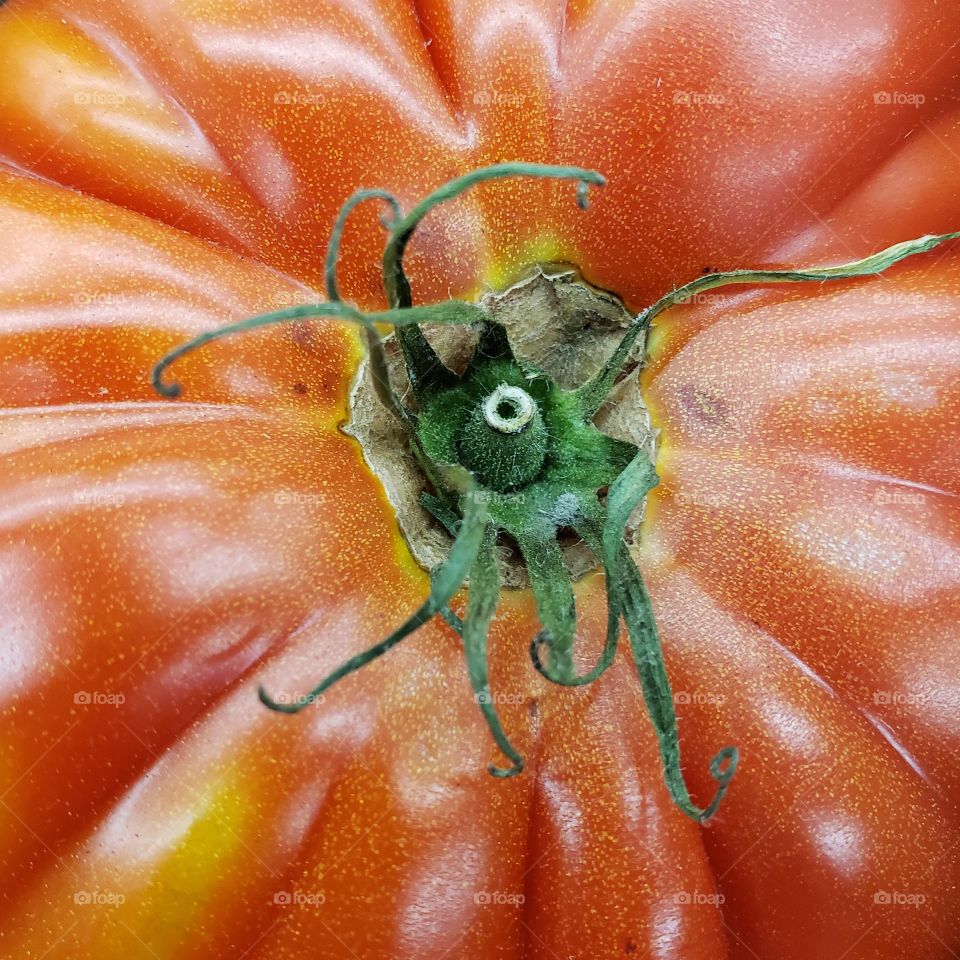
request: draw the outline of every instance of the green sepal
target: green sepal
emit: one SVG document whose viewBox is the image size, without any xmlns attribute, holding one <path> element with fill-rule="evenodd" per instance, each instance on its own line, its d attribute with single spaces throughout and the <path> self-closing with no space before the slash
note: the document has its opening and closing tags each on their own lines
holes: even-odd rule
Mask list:
<svg viewBox="0 0 960 960">
<path fill-rule="evenodd" d="M 891 266 L 913 256 L 927 252 L 946 242 L 960 238 L 960 231 L 934 235 L 930 234 L 911 240 L 900 242 L 860 259 L 829 267 L 782 270 L 737 270 L 712 273 L 701 276 L 667 293 L 652 305 L 640 312 L 609 359 L 599 371 L 575 392 L 587 416 L 593 416 L 603 403 L 639 338 L 646 333 L 655 318 L 670 307 L 687 302 L 709 290 L 731 285 L 749 285 L 833 281 L 865 277 L 882 273 Z"/>
<path fill-rule="evenodd" d="M 469 379 L 475 371 L 477 367 L 494 360 L 517 362 L 505 329 L 502 325 L 492 321 L 485 321 L 481 325 L 477 344 L 472 358 L 464 374 L 464 378 Z"/>
<path fill-rule="evenodd" d="M 544 629 L 538 636 L 534 643 L 546 646 L 549 652 L 549 664 L 541 664 L 541 672 L 549 679 L 561 684 L 568 684 L 575 679 L 573 649 L 576 626 L 576 610 L 571 580 L 556 538 L 557 529 L 550 523 L 533 532 L 529 527 L 517 536 L 517 543 L 526 566 L 538 616 Z"/>
<path fill-rule="evenodd" d="M 712 816 L 718 807 L 735 772 L 739 755 L 736 747 L 726 747 L 711 762 L 711 773 L 719 784 L 712 802 L 705 808 L 699 808 L 692 801 L 683 776 L 680 760 L 679 734 L 673 696 L 649 596 L 641 575 L 624 540 L 624 532 L 631 513 L 658 480 L 655 470 L 645 455 L 641 453 L 617 479 L 608 492 L 606 521 L 603 531 L 603 555 L 605 574 L 612 589 L 608 595 L 625 620 L 634 661 L 650 718 L 657 736 L 665 782 L 675 804 L 690 817 L 701 822 Z"/>
<path fill-rule="evenodd" d="M 277 712 L 295 714 L 314 702 L 338 681 L 383 655 L 444 609 L 472 570 L 482 544 L 489 538 L 489 528 L 483 497 L 467 497 L 464 501 L 464 516 L 456 539 L 447 558 L 431 575 L 431 591 L 427 598 L 403 624 L 384 639 L 351 658 L 327 676 L 307 694 L 299 697 L 292 703 L 281 702 L 270 696 L 262 686 L 258 689 L 258 697 L 264 705 Z"/>
<path fill-rule="evenodd" d="M 495 528 L 489 524 L 470 570 L 470 585 L 466 615 L 463 621 L 463 639 L 468 671 L 473 692 L 492 736 L 500 750 L 513 764 L 507 769 L 490 764 L 488 772 L 499 777 L 509 777 L 521 773 L 524 767 L 524 760 L 511 744 L 502 727 L 489 686 L 487 659 L 487 642 L 489 625 L 495 613 L 499 598 L 499 574 L 494 550 Z"/>
</svg>

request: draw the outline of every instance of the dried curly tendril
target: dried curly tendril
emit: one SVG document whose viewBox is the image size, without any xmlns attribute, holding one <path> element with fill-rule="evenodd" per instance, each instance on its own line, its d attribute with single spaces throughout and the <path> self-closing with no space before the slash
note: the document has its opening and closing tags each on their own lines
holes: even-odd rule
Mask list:
<svg viewBox="0 0 960 960">
<path fill-rule="evenodd" d="M 164 380 L 165 370 L 180 357 L 215 340 L 275 324 L 325 316 L 361 325 L 366 336 L 374 385 L 385 408 L 402 423 L 430 486 L 420 502 L 455 538 L 447 558 L 431 572 L 429 596 L 402 625 L 377 644 L 353 656 L 293 703 L 278 703 L 261 687 L 259 697 L 270 710 L 299 713 L 337 682 L 382 655 L 438 614 L 461 635 L 473 694 L 493 738 L 509 765 L 489 767 L 492 774 L 503 778 L 522 772 L 525 763 L 502 729 L 487 678 L 487 635 L 499 601 L 500 585 L 494 547 L 499 536 L 507 534 L 517 546 L 526 566 L 541 627 L 529 651 L 536 670 L 556 685 L 577 686 L 598 680 L 615 658 L 622 622 L 658 741 L 665 783 L 676 806 L 698 822 L 714 814 L 737 768 L 738 750 L 732 746 L 719 751 L 709 769 L 718 787 L 707 807 L 698 807 L 689 796 L 681 768 L 677 718 L 651 602 L 624 535 L 629 515 L 658 480 L 654 467 L 636 446 L 603 434 L 592 421 L 624 368 L 632 349 L 660 313 L 698 293 L 727 285 L 826 281 L 867 276 L 960 235 L 928 235 L 839 266 L 791 270 L 742 270 L 704 275 L 672 291 L 638 314 L 604 367 L 575 390 L 562 390 L 546 373 L 514 354 L 503 327 L 492 322 L 478 305 L 455 300 L 416 307 L 403 266 L 404 253 L 420 222 L 431 210 L 483 182 L 521 176 L 574 181 L 579 205 L 585 208 L 588 188 L 606 183 L 598 172 L 572 167 L 507 162 L 484 168 L 446 183 L 404 215 L 396 198 L 382 190 L 361 190 L 346 200 L 332 231 L 325 271 L 327 302 L 297 306 L 261 315 L 201 335 L 168 353 L 153 369 L 152 383 L 163 396 L 177 397 L 181 386 Z M 349 214 L 358 204 L 373 200 L 386 204 L 390 215 L 380 220 L 388 232 L 381 268 L 389 309 L 367 313 L 341 301 L 336 276 L 341 237 Z M 580 675 L 575 670 L 576 617 L 573 590 L 558 542 L 559 531 L 572 529 L 583 539 L 605 572 L 608 623 L 604 647 L 594 667 Z M 446 366 L 422 333 L 423 324 L 468 324 L 480 330 L 476 350 L 462 376 Z M 409 410 L 391 388 L 379 323 L 394 326 L 417 407 Z M 468 608 L 462 621 L 448 604 L 469 576 Z"/>
</svg>

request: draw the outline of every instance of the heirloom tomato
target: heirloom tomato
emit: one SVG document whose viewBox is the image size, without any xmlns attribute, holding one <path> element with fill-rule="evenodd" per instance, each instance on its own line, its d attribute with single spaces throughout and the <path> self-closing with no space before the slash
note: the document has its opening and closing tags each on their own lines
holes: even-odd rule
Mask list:
<svg viewBox="0 0 960 960">
<path fill-rule="evenodd" d="M 542 627 L 530 588 L 505 587 L 490 629 L 488 690 L 524 771 L 497 780 L 485 768 L 504 759 L 490 739 L 449 609 L 290 718 L 263 708 L 256 689 L 294 696 L 401 625 L 431 590 L 376 443 L 349 430 L 365 348 L 362 329 L 336 315 L 271 327 L 216 341 L 178 363 L 179 399 L 158 396 L 149 373 L 168 351 L 223 325 L 323 297 L 325 252 L 340 205 L 359 188 L 388 189 L 405 211 L 453 177 L 503 162 L 576 166 L 605 176 L 580 211 L 570 183 L 527 178 L 485 182 L 429 212 L 404 261 L 417 304 L 491 300 L 549 273 L 635 314 L 675 287 L 714 271 L 828 266 L 865 257 L 894 243 L 960 228 L 960 6 L 923 0 L 11 0 L 0 6 L 0 432 L 3 910 L 0 956 L 11 960 L 317 958 L 947 960 L 960 950 L 960 251 L 948 242 L 872 277 L 785 286 L 742 285 L 688 298 L 656 318 L 644 368 L 619 386 L 655 426 L 657 475 L 632 547 L 657 619 L 678 722 L 685 780 L 697 805 L 714 795 L 710 758 L 729 743 L 740 761 L 720 809 L 702 824 L 679 809 L 668 791 L 642 685 L 624 648 L 601 678 L 583 687 L 556 685 L 530 665 L 529 643 Z M 368 202 L 345 224 L 338 271 L 344 301 L 371 312 L 387 310 L 380 269 L 388 207 Z M 605 576 L 595 569 L 576 579 L 578 670 L 595 660 L 606 630 Z M 559 338 L 574 367 L 593 331 Z M 463 615 L 471 586 L 451 603 Z"/>
</svg>

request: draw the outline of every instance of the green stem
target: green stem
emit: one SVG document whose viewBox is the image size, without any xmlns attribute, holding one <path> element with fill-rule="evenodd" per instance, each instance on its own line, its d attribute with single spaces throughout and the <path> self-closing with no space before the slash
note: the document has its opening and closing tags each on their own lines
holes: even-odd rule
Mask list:
<svg viewBox="0 0 960 960">
<path fill-rule="evenodd" d="M 343 231 L 351 213 L 360 204 L 371 199 L 378 199 L 387 203 L 390 207 L 393 216 L 391 221 L 381 221 L 389 231 L 402 219 L 402 211 L 399 203 L 394 195 L 383 189 L 361 189 L 348 198 L 342 206 L 332 229 L 325 261 L 325 283 L 328 300 L 339 303 L 341 299 L 337 282 L 336 271 Z"/>
<path fill-rule="evenodd" d="M 604 646 L 597 662 L 591 670 L 584 674 L 566 679 L 559 678 L 549 672 L 539 657 L 539 647 L 546 644 L 547 639 L 542 632 L 535 637 L 531 644 L 530 655 L 535 669 L 548 680 L 563 686 L 581 686 L 590 684 L 604 674 L 615 658 L 619 639 L 620 625 L 620 615 L 615 589 L 614 578 L 612 574 L 605 576 L 605 582 L 607 601 L 607 628 Z M 574 521 L 574 528 L 587 543 L 598 560 L 603 564 L 602 538 L 601 534 L 602 512 L 597 504 L 596 511 L 584 511 L 583 515 Z"/>
<path fill-rule="evenodd" d="M 712 801 L 704 808 L 697 807 L 692 801 L 683 776 L 680 759 L 679 735 L 671 688 L 662 654 L 662 648 L 652 611 L 652 606 L 641 576 L 628 550 L 624 549 L 618 571 L 620 600 L 636 667 L 648 712 L 657 735 L 665 783 L 675 804 L 692 819 L 702 822 L 710 818 L 716 811 L 736 770 L 739 754 L 736 747 L 726 747 L 711 760 L 710 773 L 719 783 Z"/>
<path fill-rule="evenodd" d="M 260 700 L 271 710 L 288 714 L 296 714 L 314 702 L 328 689 L 341 679 L 383 655 L 446 607 L 466 578 L 487 535 L 487 514 L 482 498 L 469 496 L 465 500 L 465 516 L 458 535 L 447 558 L 431 577 L 431 590 L 427 599 L 404 624 L 383 640 L 349 659 L 325 678 L 307 694 L 291 704 L 278 702 L 268 694 L 262 686 L 258 690 Z"/>
<path fill-rule="evenodd" d="M 472 688 L 491 734 L 500 750 L 513 763 L 510 768 L 502 768 L 491 764 L 488 768 L 491 774 L 500 777 L 509 777 L 521 773 L 524 767 L 523 759 L 507 738 L 494 705 L 489 685 L 487 661 L 487 642 L 489 625 L 495 613 L 499 598 L 499 573 L 494 551 L 495 527 L 488 525 L 470 571 L 470 583 L 466 615 L 463 621 L 463 638 L 468 671 Z"/>
<path fill-rule="evenodd" d="M 690 817 L 701 822 L 713 815 L 722 799 L 735 772 L 739 755 L 736 747 L 726 747 L 711 761 L 711 773 L 719 784 L 714 798 L 706 808 L 699 808 L 693 803 L 683 777 L 680 760 L 679 734 L 672 692 L 648 593 L 624 538 L 624 532 L 631 513 L 658 480 L 655 471 L 646 454 L 642 451 L 611 485 L 607 499 L 607 520 L 603 532 L 604 568 L 608 583 L 613 585 L 613 602 L 625 621 L 635 664 L 649 715 L 657 736 L 666 785 L 675 804 Z"/>
<path fill-rule="evenodd" d="M 577 198 L 581 207 L 585 207 L 587 186 L 591 184 L 602 186 L 606 181 L 599 173 L 581 168 L 516 162 L 490 165 L 450 181 L 419 202 L 392 230 L 383 255 L 383 275 L 388 304 L 392 307 L 404 307 L 412 304 L 412 292 L 403 268 L 403 258 L 410 239 L 424 217 L 437 206 L 459 196 L 480 182 L 517 177 L 529 177 L 545 179 L 569 179 L 578 181 Z M 455 383 L 455 375 L 443 364 L 418 327 L 410 327 L 397 332 L 415 394 L 420 398 L 420 390 L 424 395 Z"/>
<path fill-rule="evenodd" d="M 397 307 L 408 306 L 412 301 L 411 288 L 401 265 L 407 244 L 421 221 L 432 209 L 459 196 L 480 182 L 521 177 L 578 181 L 577 197 L 581 208 L 586 206 L 586 191 L 589 184 L 604 186 L 606 179 L 597 172 L 578 167 L 546 165 L 531 163 L 516 162 L 497 164 L 479 169 L 449 181 L 422 200 L 393 228 L 383 256 L 383 270 L 385 287 L 390 305 Z"/>
<path fill-rule="evenodd" d="M 458 535 L 461 525 L 460 517 L 445 501 L 426 492 L 422 492 L 419 499 L 423 507 L 444 525 L 447 530 L 454 538 Z M 463 635 L 463 621 L 447 604 L 438 611 L 444 620 L 462 639 Z M 429 576 L 432 584 L 441 568 L 440 564 L 431 569 Z"/>
<path fill-rule="evenodd" d="M 463 619 L 454 612 L 449 605 L 445 605 L 438 611 L 441 617 L 450 628 L 462 639 L 463 637 L 464 624 Z M 436 568 L 430 572 L 430 578 L 432 584 L 435 574 Z"/>
<path fill-rule="evenodd" d="M 212 342 L 267 326 L 323 317 L 328 317 L 356 323 L 373 332 L 379 340 L 374 323 L 385 323 L 400 327 L 424 322 L 462 325 L 483 321 L 487 314 L 477 305 L 459 301 L 447 301 L 439 304 L 413 307 L 365 314 L 340 302 L 307 304 L 283 309 L 245 319 L 199 335 L 166 354 L 153 368 L 151 381 L 157 392 L 164 396 L 174 398 L 181 394 L 181 385 L 175 382 L 163 383 L 163 373 L 179 358 Z M 374 380 L 380 400 L 406 424 L 411 415 L 402 407 L 396 408 L 392 405 L 385 359 L 381 350 L 377 352 L 378 361 L 372 353 Z"/>
<path fill-rule="evenodd" d="M 771 284 L 801 282 L 821 282 L 855 278 L 878 274 L 904 259 L 926 252 L 945 242 L 960 238 L 960 231 L 937 235 L 929 235 L 895 244 L 865 258 L 832 267 L 797 270 L 739 270 L 705 275 L 671 291 L 639 314 L 629 328 L 615 351 L 604 367 L 575 392 L 587 416 L 593 416 L 602 405 L 627 361 L 633 346 L 660 313 L 705 291 L 733 284 Z"/>
<path fill-rule="evenodd" d="M 573 646 L 576 629 L 575 603 L 571 582 L 556 537 L 556 530 L 550 529 L 545 535 L 518 537 L 517 543 L 526 566 L 539 620 L 544 628 L 533 641 L 531 652 L 535 667 L 548 679 L 562 685 L 573 685 L 575 678 L 573 656 Z M 542 644 L 549 650 L 549 663 L 540 661 L 538 649 Z"/>
<path fill-rule="evenodd" d="M 402 217 L 402 211 L 396 198 L 387 191 L 379 189 L 358 190 L 343 204 L 332 229 L 325 261 L 325 283 L 328 299 L 335 303 L 341 302 L 336 273 L 343 230 L 352 211 L 360 204 L 371 199 L 380 199 L 390 206 L 394 219 L 383 224 L 389 229 Z M 368 350 L 371 373 L 375 391 L 383 404 L 409 431 L 413 428 L 412 420 L 392 388 L 383 341 L 376 327 L 369 323 L 364 323 L 363 327 Z"/>
<path fill-rule="evenodd" d="M 650 490 L 658 485 L 659 477 L 646 452 L 641 450 L 611 484 L 606 498 L 606 518 L 604 522 L 602 534 L 602 547 L 604 557 L 613 562 L 624 540 L 626 529 L 633 511 Z"/>
</svg>

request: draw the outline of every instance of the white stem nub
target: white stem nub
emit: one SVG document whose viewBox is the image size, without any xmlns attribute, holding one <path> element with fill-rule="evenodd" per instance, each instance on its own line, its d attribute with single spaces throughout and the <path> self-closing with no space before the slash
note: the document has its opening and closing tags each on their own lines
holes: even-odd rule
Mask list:
<svg viewBox="0 0 960 960">
<path fill-rule="evenodd" d="M 501 383 L 483 402 L 484 419 L 491 428 L 503 434 L 515 434 L 521 432 L 532 420 L 536 411 L 536 405 L 533 399 L 521 388 Z"/>
</svg>

